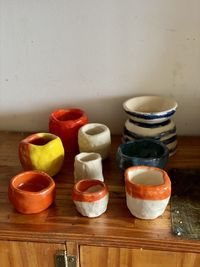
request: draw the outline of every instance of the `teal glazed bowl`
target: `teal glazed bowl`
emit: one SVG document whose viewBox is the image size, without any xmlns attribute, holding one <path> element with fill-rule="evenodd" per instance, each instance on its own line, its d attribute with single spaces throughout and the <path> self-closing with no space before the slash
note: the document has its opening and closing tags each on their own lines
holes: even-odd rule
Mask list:
<svg viewBox="0 0 200 267">
<path fill-rule="evenodd" d="M 121 144 L 118 148 L 116 155 L 116 160 L 119 167 L 122 172 L 123 172 L 128 168 L 132 166 L 150 166 L 157 167 L 163 169 L 168 161 L 169 155 L 169 151 L 167 147 L 161 142 L 157 140 L 149 139 L 144 138 L 146 139 L 140 139 Z"/>
</svg>

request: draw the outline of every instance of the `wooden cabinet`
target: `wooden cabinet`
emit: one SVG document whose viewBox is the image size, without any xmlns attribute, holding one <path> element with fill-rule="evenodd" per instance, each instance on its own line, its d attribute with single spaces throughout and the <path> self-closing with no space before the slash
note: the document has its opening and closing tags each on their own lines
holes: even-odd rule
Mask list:
<svg viewBox="0 0 200 267">
<path fill-rule="evenodd" d="M 0 267 L 46 267 L 56 266 L 55 253 L 66 251 L 68 255 L 75 255 L 77 259 L 77 266 L 83 267 L 114 266 L 155 267 L 159 266 L 166 267 L 200 267 L 200 241 L 185 240 L 171 233 L 170 206 L 168 206 L 164 214 L 155 220 L 140 220 L 133 217 L 129 212 L 126 206 L 123 178 L 120 173 L 115 161 L 115 156 L 117 148 L 120 143 L 120 136 L 112 136 L 112 148 L 110 157 L 103 162 L 103 170 L 105 181 L 109 189 L 110 197 L 107 212 L 97 218 L 90 219 L 82 216 L 77 212 L 71 198 L 73 183 L 73 155 L 67 154 L 62 170 L 55 178 L 57 193 L 55 203 L 48 209 L 38 214 L 32 215 L 24 215 L 17 212 L 8 201 L 7 190 L 10 178 L 22 171 L 18 158 L 18 143 L 27 133 L 0 132 Z M 184 168 L 189 167 L 200 168 L 200 137 L 178 137 L 179 147 L 177 153 L 171 158 L 166 169 L 173 167 Z M 74 258 L 70 258 L 69 267 L 74 267 Z"/>
<path fill-rule="evenodd" d="M 90 266 L 101 267 L 101 266 L 108 267 L 126 266 L 133 267 L 148 267 L 163 266 L 161 267 L 178 266 L 188 267 L 190 266 L 199 267 L 200 259 L 200 254 L 176 252 L 141 249 L 120 248 L 112 247 L 106 247 L 84 246 L 80 246 L 80 257 L 81 267 L 86 267 Z"/>
<path fill-rule="evenodd" d="M 65 245 L 62 244 L 33 242 L 27 242 L 7 241 L 1 241 L 0 244 L 0 266 L 5 267 L 40 267 L 44 266 L 53 267 L 55 266 L 55 261 L 54 259 L 56 251 L 65 250 Z"/>
</svg>

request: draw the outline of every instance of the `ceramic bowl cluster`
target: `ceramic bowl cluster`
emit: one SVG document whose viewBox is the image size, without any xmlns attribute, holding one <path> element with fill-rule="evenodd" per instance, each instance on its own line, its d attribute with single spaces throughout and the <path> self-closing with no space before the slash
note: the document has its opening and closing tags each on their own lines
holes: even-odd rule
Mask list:
<svg viewBox="0 0 200 267">
<path fill-rule="evenodd" d="M 161 142 L 156 140 L 150 139 L 139 139 L 134 141 L 130 141 L 126 143 L 121 144 L 118 148 L 116 156 L 117 163 L 122 173 L 128 168 L 132 166 L 138 166 L 143 165 L 148 166 L 152 166 L 160 168 L 164 168 L 166 164 L 168 161 L 169 155 L 169 151 L 167 147 Z"/>
<path fill-rule="evenodd" d="M 123 107 L 128 117 L 127 121 L 125 123 L 123 134 L 123 142 L 144 138 L 152 138 L 160 141 L 164 143 L 168 147 L 170 156 L 176 152 L 177 146 L 177 141 L 176 126 L 172 119 L 172 117 L 176 111 L 177 107 L 177 103 L 174 99 L 161 96 L 141 96 L 128 99 L 123 103 Z"/>
</svg>

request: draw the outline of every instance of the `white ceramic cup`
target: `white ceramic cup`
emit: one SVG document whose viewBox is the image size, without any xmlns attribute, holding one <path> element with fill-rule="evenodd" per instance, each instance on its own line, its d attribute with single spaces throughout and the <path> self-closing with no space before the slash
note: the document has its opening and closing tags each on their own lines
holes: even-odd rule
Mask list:
<svg viewBox="0 0 200 267">
<path fill-rule="evenodd" d="M 109 201 L 109 195 L 107 186 L 101 181 L 88 179 L 90 180 L 80 180 L 79 182 L 75 183 L 73 190 L 72 197 L 73 200 L 77 210 L 81 215 L 89 217 L 97 217 L 104 213 L 107 209 L 108 199 Z"/>
<path fill-rule="evenodd" d="M 126 200 L 127 206 L 130 211 L 135 217 L 143 219 L 154 219 L 163 214 L 168 203 L 170 198 L 171 192 L 171 183 L 170 179 L 165 171 L 161 169 L 153 167 L 145 166 L 136 166 L 130 167 L 125 171 L 125 178 Z"/>
<path fill-rule="evenodd" d="M 74 174 L 75 182 L 76 182 L 83 179 L 96 179 L 102 181 L 104 181 L 104 179 L 102 171 L 102 159 L 100 155 L 100 154 L 92 152 L 83 152 L 77 155 L 76 156 L 74 162 Z"/>
<path fill-rule="evenodd" d="M 78 137 L 79 151 L 82 152 L 92 152 L 99 153 L 103 159 L 107 158 L 109 154 L 111 142 L 111 136 L 109 128 L 106 125 L 98 123 L 88 123 L 80 128 L 78 133 Z"/>
</svg>

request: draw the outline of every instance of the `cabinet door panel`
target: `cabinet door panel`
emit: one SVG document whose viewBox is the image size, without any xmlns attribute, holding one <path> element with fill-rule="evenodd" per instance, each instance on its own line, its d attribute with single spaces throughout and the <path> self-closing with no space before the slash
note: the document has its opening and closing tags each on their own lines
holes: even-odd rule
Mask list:
<svg viewBox="0 0 200 267">
<path fill-rule="evenodd" d="M 150 250 L 138 249 L 116 248 L 106 247 L 82 246 L 80 248 L 80 259 L 81 267 L 89 267 L 93 266 L 98 267 L 142 267 L 170 267 L 168 266 L 175 267 L 200 267 L 200 254 L 175 252 Z"/>
<path fill-rule="evenodd" d="M 23 242 L 5 241 L 1 241 L 0 244 L 0 266 L 5 267 L 53 267 L 55 266 L 54 259 L 54 254 L 55 254 L 57 250 L 65 250 L 65 245 L 63 244 L 40 243 L 30 242 Z"/>
</svg>

